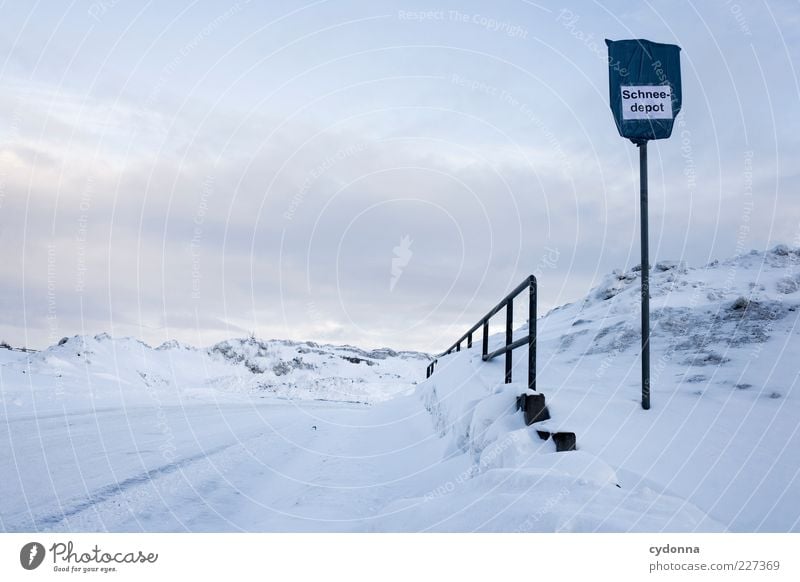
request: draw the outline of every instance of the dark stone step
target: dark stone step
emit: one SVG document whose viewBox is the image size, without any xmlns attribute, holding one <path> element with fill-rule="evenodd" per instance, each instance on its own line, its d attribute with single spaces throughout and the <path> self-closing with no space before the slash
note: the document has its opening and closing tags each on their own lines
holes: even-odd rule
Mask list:
<svg viewBox="0 0 800 582">
<path fill-rule="evenodd" d="M 523 394 L 517 397 L 517 410 L 523 410 L 526 427 L 534 423 L 544 421 L 551 418 L 550 414 L 545 402 L 545 395 L 536 393 L 538 394 Z"/>
<path fill-rule="evenodd" d="M 573 451 L 576 450 L 576 435 L 572 432 L 559 432 L 551 434 L 556 447 L 557 452 Z"/>
<path fill-rule="evenodd" d="M 543 394 L 536 393 L 532 394 L 526 393 L 518 396 L 516 403 L 517 410 L 523 410 L 526 427 L 538 422 L 549 420 L 551 417 L 549 411 L 546 405 L 546 400 Z M 540 439 L 545 440 L 552 438 L 556 446 L 556 452 L 572 451 L 577 449 L 576 442 L 576 435 L 572 432 L 558 432 L 554 433 L 544 430 L 537 430 L 536 432 Z"/>
<path fill-rule="evenodd" d="M 563 432 L 551 433 L 547 431 L 537 430 L 537 434 L 542 441 L 552 437 L 553 441 L 556 446 L 556 452 L 563 452 L 576 450 L 576 437 L 575 433 L 569 432 Z"/>
</svg>

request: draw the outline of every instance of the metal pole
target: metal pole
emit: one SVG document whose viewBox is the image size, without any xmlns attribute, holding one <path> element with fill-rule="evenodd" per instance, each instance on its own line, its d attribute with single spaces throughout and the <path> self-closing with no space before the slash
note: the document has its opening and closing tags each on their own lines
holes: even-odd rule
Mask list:
<svg viewBox="0 0 800 582">
<path fill-rule="evenodd" d="M 641 326 L 642 353 L 641 358 L 642 372 L 642 408 L 646 410 L 650 409 L 650 351 L 649 341 L 650 337 L 649 320 L 649 256 L 648 233 L 648 208 L 647 139 L 637 143 L 639 148 L 640 166 L 640 198 L 641 220 L 640 228 L 641 236 Z"/>
<path fill-rule="evenodd" d="M 482 357 L 485 357 L 488 353 L 488 341 L 489 327 L 488 320 L 485 320 L 483 324 L 482 352 Z"/>
<path fill-rule="evenodd" d="M 506 348 L 513 342 L 513 299 L 510 299 L 506 305 Z M 505 383 L 512 383 L 512 350 L 508 349 L 505 354 Z"/>
<path fill-rule="evenodd" d="M 528 386 L 531 390 L 536 391 L 536 356 L 537 306 L 537 284 L 536 279 L 532 279 L 529 289 L 529 329 L 528 352 Z"/>
</svg>

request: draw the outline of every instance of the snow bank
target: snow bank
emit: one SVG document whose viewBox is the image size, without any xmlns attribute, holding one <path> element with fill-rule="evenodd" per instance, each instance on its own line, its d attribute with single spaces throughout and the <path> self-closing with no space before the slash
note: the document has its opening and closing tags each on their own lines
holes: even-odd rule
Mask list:
<svg viewBox="0 0 800 582">
<path fill-rule="evenodd" d="M 800 406 L 797 390 L 798 335 L 800 250 L 779 246 L 769 251 L 752 253 L 693 269 L 678 261 L 658 261 L 651 272 L 652 350 L 652 411 L 643 411 L 639 405 L 639 269 L 612 272 L 582 301 L 553 310 L 538 321 L 539 390 L 546 395 L 552 419 L 536 425 L 539 430 L 576 432 L 579 451 L 555 454 L 552 442 L 539 440 L 535 429 L 524 427 L 521 413 L 515 411 L 515 397 L 526 389 L 522 383 L 504 385 L 502 357 L 486 365 L 480 361 L 480 346 L 441 358 L 433 377 L 420 385 L 417 392 L 440 434 L 450 442 L 449 450 L 470 455 L 473 464 L 468 481 L 432 500 L 425 500 L 424 522 L 434 529 L 460 530 L 473 518 L 448 513 L 448 508 L 469 507 L 468 514 L 486 515 L 485 529 L 560 530 L 679 530 L 796 531 L 800 526 L 800 435 L 796 429 Z M 514 378 L 526 378 L 525 358 L 515 357 Z M 502 345 L 503 336 L 490 337 L 490 350 Z M 411 521 L 392 525 L 414 527 Z"/>
<path fill-rule="evenodd" d="M 551 438 L 543 442 L 534 427 L 525 427 L 522 416 L 515 408 L 517 395 L 525 391 L 525 384 L 502 384 L 503 368 L 496 363 L 483 364 L 477 350 L 464 350 L 442 359 L 434 375 L 416 389 L 441 436 L 449 440 L 448 455 L 469 455 L 472 465 L 461 477 L 442 484 L 423 497 L 399 501 L 385 508 L 386 517 L 374 528 L 384 530 L 487 531 L 719 531 L 724 527 L 680 498 L 640 485 L 622 488 L 616 470 L 595 454 L 582 450 L 558 454 Z M 558 419 L 546 423 L 549 429 L 558 430 Z"/>
</svg>

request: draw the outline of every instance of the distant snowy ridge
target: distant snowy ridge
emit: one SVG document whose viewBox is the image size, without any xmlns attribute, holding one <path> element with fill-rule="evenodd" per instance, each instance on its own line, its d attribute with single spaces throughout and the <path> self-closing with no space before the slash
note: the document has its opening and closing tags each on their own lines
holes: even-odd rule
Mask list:
<svg viewBox="0 0 800 582">
<path fill-rule="evenodd" d="M 255 390 L 283 397 L 365 401 L 369 402 L 383 400 L 410 389 L 417 379 L 422 379 L 423 364 L 431 358 L 426 354 L 409 351 L 397 351 L 387 348 L 367 350 L 347 345 L 340 346 L 285 340 L 262 341 L 251 337 L 223 341 L 208 349 L 209 354 L 243 366 L 254 375 L 253 386 Z"/>
<path fill-rule="evenodd" d="M 243 400 L 260 397 L 357 401 L 366 403 L 380 401 L 412 388 L 416 379 L 421 379 L 428 356 L 420 353 L 387 349 L 364 350 L 351 346 L 336 346 L 284 340 L 263 341 L 252 337 L 224 341 L 203 350 L 172 340 L 154 348 L 134 338 L 115 338 L 102 332 L 95 336 L 72 336 L 38 353 L 24 354 L 2 350 L 3 379 L 0 400 L 7 414 L 28 414 L 53 409 L 91 409 L 100 406 L 150 406 L 154 404 L 185 404 L 189 400 Z"/>
</svg>

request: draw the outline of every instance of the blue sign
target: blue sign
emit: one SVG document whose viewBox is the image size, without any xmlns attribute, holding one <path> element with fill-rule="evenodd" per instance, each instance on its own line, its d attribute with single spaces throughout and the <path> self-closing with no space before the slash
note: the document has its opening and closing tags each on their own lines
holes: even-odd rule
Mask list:
<svg viewBox="0 0 800 582">
<path fill-rule="evenodd" d="M 680 46 L 657 43 L 641 39 L 616 41 L 605 40 L 608 47 L 610 104 L 620 135 L 636 143 L 670 137 L 675 119 L 681 108 Z"/>
</svg>

